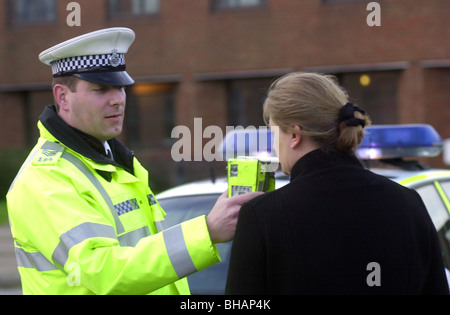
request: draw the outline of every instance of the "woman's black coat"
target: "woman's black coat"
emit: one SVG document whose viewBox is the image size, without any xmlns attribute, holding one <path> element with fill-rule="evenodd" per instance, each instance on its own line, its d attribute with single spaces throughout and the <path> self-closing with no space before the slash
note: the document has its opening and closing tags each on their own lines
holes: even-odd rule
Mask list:
<svg viewBox="0 0 450 315">
<path fill-rule="evenodd" d="M 293 167 L 289 184 L 277 190 L 254 199 L 242 207 L 233 244 L 226 291 L 227 294 L 448 294 L 448 287 L 436 230 L 420 197 L 416 192 L 365 169 L 356 158 L 333 150 L 327 153 L 317 149 L 302 157 Z"/>
</svg>

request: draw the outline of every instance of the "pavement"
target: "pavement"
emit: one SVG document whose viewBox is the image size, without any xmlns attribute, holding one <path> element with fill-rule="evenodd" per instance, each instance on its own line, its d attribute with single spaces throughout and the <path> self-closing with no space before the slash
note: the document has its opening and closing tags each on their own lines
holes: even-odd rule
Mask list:
<svg viewBox="0 0 450 315">
<path fill-rule="evenodd" d="M 19 295 L 22 293 L 20 287 L 20 278 L 17 266 L 15 255 L 13 239 L 11 235 L 10 229 L 9 225 L 0 225 L 0 295 Z"/>
</svg>

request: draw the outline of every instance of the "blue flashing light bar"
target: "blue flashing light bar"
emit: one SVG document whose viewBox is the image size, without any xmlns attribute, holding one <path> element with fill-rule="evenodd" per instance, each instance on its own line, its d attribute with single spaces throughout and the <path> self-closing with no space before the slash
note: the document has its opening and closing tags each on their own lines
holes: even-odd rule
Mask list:
<svg viewBox="0 0 450 315">
<path fill-rule="evenodd" d="M 388 159 L 408 157 L 433 157 L 437 156 L 442 152 L 443 146 L 442 138 L 432 126 L 424 124 L 411 124 L 409 125 L 374 125 L 366 128 L 366 134 L 362 142 L 356 151 L 357 157 L 361 159 Z"/>
<path fill-rule="evenodd" d="M 223 160 L 227 160 L 230 158 L 235 158 L 239 156 L 266 157 L 275 156 L 275 152 L 273 146 L 274 142 L 274 138 L 269 128 L 264 126 L 257 129 L 249 127 L 245 129 L 237 129 L 232 131 L 227 134 L 223 142 L 219 148 L 219 150 L 223 157 Z"/>
</svg>

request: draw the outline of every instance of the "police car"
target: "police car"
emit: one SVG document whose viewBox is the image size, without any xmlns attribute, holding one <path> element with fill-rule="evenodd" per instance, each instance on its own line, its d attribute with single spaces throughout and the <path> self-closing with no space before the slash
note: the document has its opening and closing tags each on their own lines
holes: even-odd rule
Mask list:
<svg viewBox="0 0 450 315">
<path fill-rule="evenodd" d="M 410 160 L 406 158 L 431 157 L 439 155 L 442 151 L 443 140 L 431 125 L 375 125 L 367 128 L 367 133 L 363 141 L 356 151 L 358 157 L 366 167 L 403 185 L 416 190 L 421 196 L 437 229 L 446 268 L 450 267 L 450 170 L 443 170 L 430 169 L 425 165 L 415 160 Z M 185 184 L 168 190 L 157 195 L 159 203 L 167 213 L 166 220 L 169 227 L 189 219 L 202 215 L 207 215 L 214 205 L 218 197 L 228 189 L 227 178 L 219 178 L 215 180 L 206 180 Z M 188 277 L 192 294 L 223 294 L 225 289 L 228 268 L 232 242 L 216 245 L 223 261 Z M 275 173 L 276 189 L 289 183 L 289 177 L 280 173 Z M 269 141 L 263 155 L 272 154 L 270 144 L 274 143 Z M 225 141 L 236 140 L 236 136 L 226 137 Z M 247 143 L 254 135 L 246 136 Z M 247 150 L 245 154 L 256 154 Z M 229 148 L 237 149 L 235 144 Z"/>
</svg>

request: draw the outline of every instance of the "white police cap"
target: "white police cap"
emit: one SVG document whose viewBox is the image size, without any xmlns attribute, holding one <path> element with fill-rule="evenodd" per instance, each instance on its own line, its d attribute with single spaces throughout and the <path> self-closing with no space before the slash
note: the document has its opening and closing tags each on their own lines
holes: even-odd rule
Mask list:
<svg viewBox="0 0 450 315">
<path fill-rule="evenodd" d="M 134 80 L 126 73 L 125 55 L 135 38 L 135 34 L 131 29 L 119 27 L 115 27 L 96 31 L 82 35 L 66 41 L 50 48 L 40 53 L 39 57 L 40 61 L 52 67 L 53 77 L 69 76 L 73 75 L 87 81 L 108 85 L 119 86 L 125 86 L 134 84 Z"/>
</svg>

